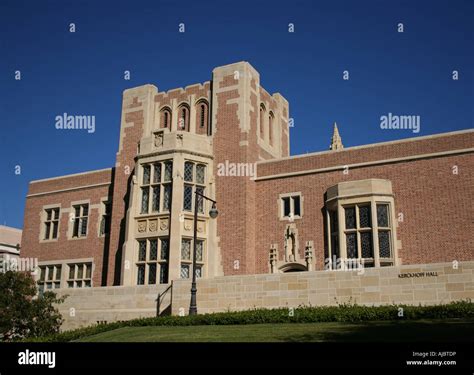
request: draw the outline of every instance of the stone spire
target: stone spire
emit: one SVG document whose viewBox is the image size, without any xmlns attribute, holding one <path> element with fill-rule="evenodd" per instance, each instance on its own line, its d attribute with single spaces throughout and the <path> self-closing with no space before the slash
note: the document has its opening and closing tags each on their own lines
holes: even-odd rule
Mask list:
<svg viewBox="0 0 474 375">
<path fill-rule="evenodd" d="M 333 135 L 331 141 L 330 150 L 334 150 L 333 151 L 342 149 L 344 148 L 341 137 L 340 137 L 336 122 L 335 121 L 334 126 Z"/>
</svg>

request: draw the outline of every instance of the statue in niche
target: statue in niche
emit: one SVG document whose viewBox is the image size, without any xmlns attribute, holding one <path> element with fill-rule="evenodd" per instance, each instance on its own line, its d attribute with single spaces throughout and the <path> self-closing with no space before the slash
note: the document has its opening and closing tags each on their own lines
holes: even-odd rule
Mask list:
<svg viewBox="0 0 474 375">
<path fill-rule="evenodd" d="M 285 251 L 286 261 L 289 262 L 296 262 L 297 260 L 298 245 L 297 236 L 297 232 L 296 228 L 294 224 L 289 224 L 291 225 L 288 225 L 285 231 Z"/>
</svg>

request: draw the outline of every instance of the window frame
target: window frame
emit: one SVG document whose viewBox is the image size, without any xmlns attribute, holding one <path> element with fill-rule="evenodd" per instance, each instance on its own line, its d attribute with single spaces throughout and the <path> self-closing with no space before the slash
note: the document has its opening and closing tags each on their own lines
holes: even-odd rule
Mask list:
<svg viewBox="0 0 474 375">
<path fill-rule="evenodd" d="M 137 208 L 138 212 L 138 215 L 153 215 L 165 213 L 169 213 L 171 209 L 171 205 L 173 172 L 173 159 L 166 159 L 164 160 L 159 160 L 151 162 L 145 162 L 140 164 L 139 181 L 140 181 L 139 188 L 139 203 Z M 165 192 L 168 188 L 170 191 L 170 197 L 169 208 L 165 208 Z M 145 169 L 150 168 L 149 182 L 145 184 L 144 179 Z M 147 191 L 148 196 L 147 198 L 146 211 L 143 210 L 144 204 L 144 192 Z M 156 209 L 154 197 L 155 197 L 154 193 L 158 188 L 158 204 Z M 167 165 L 171 164 L 170 175 L 171 176 L 167 176 Z M 156 166 L 159 166 L 159 179 L 156 179 L 157 170 Z"/>
<path fill-rule="evenodd" d="M 397 249 L 396 242 L 396 226 L 394 204 L 394 200 L 392 196 L 372 195 L 367 195 L 355 198 L 339 199 L 329 207 L 326 202 L 326 234 L 332 241 L 328 241 L 327 254 L 332 261 L 335 254 L 333 247 L 333 236 L 337 237 L 336 241 L 338 246 L 336 257 L 348 260 L 346 237 L 346 233 L 357 233 L 356 237 L 357 249 L 357 258 L 352 259 L 364 262 L 364 267 L 368 266 L 377 268 L 385 266 L 394 266 L 398 265 Z M 390 258 L 380 257 L 379 238 L 378 236 L 379 232 L 389 232 Z M 362 258 L 362 243 L 360 233 L 371 232 L 372 258 Z M 371 227 L 360 228 L 360 215 L 359 206 L 370 205 L 370 221 Z M 387 205 L 387 210 L 388 227 L 379 227 L 377 216 L 377 205 Z M 345 213 L 345 209 L 350 207 L 356 207 L 355 212 L 356 227 L 352 229 L 346 229 Z M 332 227 L 333 221 L 332 215 L 337 215 L 338 227 L 335 233 Z"/>
<path fill-rule="evenodd" d="M 280 194 L 278 200 L 278 216 L 281 221 L 292 221 L 302 219 L 304 214 L 303 207 L 304 198 L 303 197 L 302 192 L 293 192 L 289 193 Z M 285 199 L 289 199 L 290 205 L 290 214 L 285 216 L 285 202 L 284 204 Z M 297 196 L 299 199 L 299 211 L 300 211 L 299 215 L 294 215 L 295 209 L 295 199 Z"/>
<path fill-rule="evenodd" d="M 61 209 L 61 205 L 57 204 L 53 204 L 51 205 L 47 205 L 42 207 L 41 218 L 41 224 L 39 233 L 39 238 L 40 242 L 55 242 L 59 240 L 60 234 L 60 226 L 62 210 Z M 52 237 L 54 225 L 55 221 L 57 224 L 57 232 L 56 237 Z M 50 223 L 49 230 L 49 235 L 46 239 L 46 227 L 47 223 Z M 58 215 L 57 219 L 54 219 L 54 211 L 58 209 Z M 47 218 L 48 211 L 51 211 L 51 218 L 49 221 Z"/>
<path fill-rule="evenodd" d="M 92 204 L 91 206 L 90 199 L 86 201 L 82 201 L 72 202 L 70 210 L 70 227 L 69 240 L 79 240 L 88 238 L 89 233 L 89 229 L 91 214 Z M 81 233 L 82 224 L 85 218 L 86 220 L 86 233 L 84 234 Z M 76 236 L 75 233 L 75 228 L 77 219 L 78 221 L 78 231 Z M 84 215 L 84 207 L 87 206 L 87 215 Z M 79 216 L 76 216 L 76 208 L 79 207 Z"/>
<path fill-rule="evenodd" d="M 169 263 L 170 239 L 166 236 L 152 236 L 154 237 L 140 238 L 136 239 L 136 253 L 134 258 L 135 260 L 135 285 L 137 286 L 146 285 L 144 286 L 150 285 L 169 284 Z M 156 259 L 151 259 L 151 241 L 157 240 L 157 254 Z M 144 260 L 140 260 L 139 256 L 140 246 L 140 242 L 145 242 L 145 256 Z M 155 282 L 150 284 L 150 267 L 154 265 L 156 267 L 155 272 Z M 167 241 L 168 245 L 167 254 L 167 259 L 162 258 L 163 241 Z M 144 281 L 141 285 L 138 278 L 139 274 L 139 268 L 144 265 Z M 162 269 L 165 269 L 166 279 L 167 283 L 161 283 Z"/>
<path fill-rule="evenodd" d="M 207 164 L 197 161 L 185 159 L 183 166 L 183 190 L 182 211 L 187 213 L 194 212 L 194 209 L 197 197 L 195 193 L 198 188 L 201 189 L 201 194 L 205 194 L 206 189 L 207 175 Z M 205 215 L 207 204 L 206 200 L 201 198 L 200 203 L 198 207 L 198 214 Z M 186 187 L 191 187 L 191 202 L 190 207 L 185 207 L 186 197 Z M 186 173 L 186 165 L 192 165 L 192 180 L 187 180 L 185 175 Z M 197 173 L 199 165 L 203 167 L 203 182 L 198 182 L 198 175 Z"/>
<path fill-rule="evenodd" d="M 180 270 L 179 274 L 179 278 L 182 279 L 181 275 L 181 271 L 184 265 L 189 267 L 189 274 L 187 279 L 192 279 L 192 270 L 194 251 L 194 247 L 193 237 L 183 236 L 181 238 L 180 255 L 179 259 L 180 261 L 179 266 L 180 264 L 179 270 Z M 197 242 L 202 243 L 202 256 L 201 260 L 196 260 L 196 269 L 200 268 L 201 272 L 201 276 L 196 277 L 204 277 L 204 271 L 206 255 L 206 239 L 202 238 L 197 238 Z M 183 242 L 189 242 L 190 246 L 190 255 L 189 259 L 185 259 L 182 257 L 183 253 L 182 251 L 183 247 Z"/>
</svg>

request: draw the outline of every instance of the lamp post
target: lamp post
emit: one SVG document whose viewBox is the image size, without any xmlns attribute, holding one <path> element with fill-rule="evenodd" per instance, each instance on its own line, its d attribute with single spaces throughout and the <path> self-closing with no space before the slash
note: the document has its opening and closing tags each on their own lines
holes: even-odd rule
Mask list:
<svg viewBox="0 0 474 375">
<path fill-rule="evenodd" d="M 191 298 L 189 310 L 189 315 L 196 315 L 197 313 L 196 295 L 197 291 L 196 282 L 196 260 L 197 238 L 197 226 L 198 208 L 198 204 L 200 199 L 205 199 L 210 201 L 213 203 L 211 208 L 209 212 L 209 216 L 213 219 L 217 217 L 218 213 L 216 206 L 216 201 L 209 198 L 200 193 L 196 189 L 195 194 L 194 217 L 194 227 L 193 250 L 192 275 Z"/>
</svg>

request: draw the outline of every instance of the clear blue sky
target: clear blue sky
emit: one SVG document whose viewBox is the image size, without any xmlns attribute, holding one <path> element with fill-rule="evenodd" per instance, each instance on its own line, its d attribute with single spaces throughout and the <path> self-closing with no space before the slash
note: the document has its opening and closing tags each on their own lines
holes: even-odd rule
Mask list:
<svg viewBox="0 0 474 375">
<path fill-rule="evenodd" d="M 248 61 L 261 73 L 261 83 L 270 93 L 279 92 L 288 99 L 295 126 L 291 130 L 291 154 L 297 154 L 328 149 L 333 122 L 337 121 L 345 147 L 469 128 L 473 127 L 474 1 L 361 0 L 357 1 L 257 1 L 212 1 L 94 1 L 2 0 L 0 6 L 0 223 L 22 228 L 24 204 L 29 180 L 44 178 L 113 166 L 119 138 L 121 93 L 126 88 L 152 82 L 162 91 L 210 80 L 213 67 L 243 60 Z M 64 113 L 96 115 L 96 132 L 76 131 L 55 130 L 55 116 Z M 389 113 L 421 116 L 421 132 L 415 135 L 410 130 L 380 130 L 380 116 Z M 131 70 L 131 81 L 123 80 L 123 70 Z M 459 70 L 459 81 L 452 81 L 452 70 Z M 68 24 L 76 23 L 76 33 L 69 33 Z M 15 70 L 21 70 L 21 82 L 14 79 Z M 343 70 L 349 70 L 349 82 L 342 79 Z M 404 23 L 404 33 L 397 33 L 398 22 Z M 177 33 L 180 22 L 185 24 L 185 33 Z M 295 24 L 295 33 L 288 33 L 288 23 Z M 21 175 L 15 175 L 15 165 L 21 166 Z"/>
</svg>

